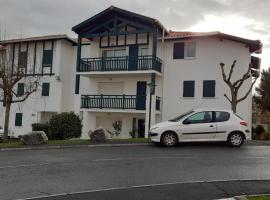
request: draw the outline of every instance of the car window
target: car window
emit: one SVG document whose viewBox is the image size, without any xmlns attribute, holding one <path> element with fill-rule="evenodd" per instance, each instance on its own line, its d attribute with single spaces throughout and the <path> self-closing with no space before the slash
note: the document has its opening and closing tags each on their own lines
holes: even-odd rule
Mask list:
<svg viewBox="0 0 270 200">
<path fill-rule="evenodd" d="M 228 121 L 230 118 L 230 113 L 226 112 L 215 112 L 215 121 L 217 122 L 221 122 Z"/>
<path fill-rule="evenodd" d="M 175 122 L 180 120 L 184 118 L 186 116 L 194 112 L 195 111 L 189 111 L 185 113 L 172 119 L 168 120 L 169 121 Z"/>
<path fill-rule="evenodd" d="M 213 116 L 212 117 L 212 112 L 208 111 L 204 112 L 200 112 L 193 115 L 187 118 L 184 122 L 184 124 L 188 123 L 189 124 L 204 123 L 208 123 L 212 122 Z"/>
</svg>

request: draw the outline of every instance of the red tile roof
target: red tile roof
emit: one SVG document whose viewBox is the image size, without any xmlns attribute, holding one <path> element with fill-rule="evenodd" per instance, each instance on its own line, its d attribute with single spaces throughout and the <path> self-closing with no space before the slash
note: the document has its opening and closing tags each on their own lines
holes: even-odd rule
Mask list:
<svg viewBox="0 0 270 200">
<path fill-rule="evenodd" d="M 179 31 L 169 31 L 167 35 L 165 35 L 164 39 L 166 40 L 175 39 L 179 39 L 201 37 L 216 37 L 222 39 L 226 39 L 234 41 L 243 43 L 247 45 L 250 49 L 250 52 L 255 53 L 261 53 L 262 49 L 262 44 L 260 40 L 251 40 L 240 37 L 227 34 L 218 31 L 210 32 L 197 32 Z"/>
<path fill-rule="evenodd" d="M 23 38 L 19 38 L 6 40 L 0 41 L 0 43 L 5 44 L 15 43 L 26 42 L 44 41 L 49 40 L 53 40 L 64 39 L 74 44 L 78 43 L 72 39 L 65 34 L 59 34 L 57 35 L 49 35 L 33 37 Z"/>
</svg>

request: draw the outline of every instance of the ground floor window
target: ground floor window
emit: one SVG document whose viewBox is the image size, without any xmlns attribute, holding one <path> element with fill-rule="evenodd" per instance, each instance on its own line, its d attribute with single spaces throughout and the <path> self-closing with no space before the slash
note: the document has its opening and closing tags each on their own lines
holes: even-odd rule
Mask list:
<svg viewBox="0 0 270 200">
<path fill-rule="evenodd" d="M 15 118 L 15 126 L 22 126 L 22 120 L 23 114 L 21 113 L 16 113 Z"/>
</svg>

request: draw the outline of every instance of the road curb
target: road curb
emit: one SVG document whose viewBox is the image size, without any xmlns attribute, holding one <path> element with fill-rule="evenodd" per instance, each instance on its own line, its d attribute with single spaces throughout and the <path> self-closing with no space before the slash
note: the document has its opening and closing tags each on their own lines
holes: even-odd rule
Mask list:
<svg viewBox="0 0 270 200">
<path fill-rule="evenodd" d="M 58 149 L 75 148 L 87 148 L 104 147 L 115 147 L 132 146 L 148 146 L 153 144 L 151 143 L 126 143 L 122 144 L 99 144 L 81 145 L 54 145 L 50 146 L 30 147 L 26 147 L 8 148 L 0 148 L 0 152 L 11 151 L 29 150 L 41 150 Z"/>
</svg>

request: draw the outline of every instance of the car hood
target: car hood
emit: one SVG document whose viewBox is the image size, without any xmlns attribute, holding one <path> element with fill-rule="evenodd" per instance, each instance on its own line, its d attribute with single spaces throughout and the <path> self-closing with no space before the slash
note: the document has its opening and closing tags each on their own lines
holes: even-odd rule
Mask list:
<svg viewBox="0 0 270 200">
<path fill-rule="evenodd" d="M 166 121 L 156 124 L 150 128 L 152 129 L 160 127 L 164 127 L 168 126 L 175 125 L 176 122 L 168 121 Z"/>
</svg>

